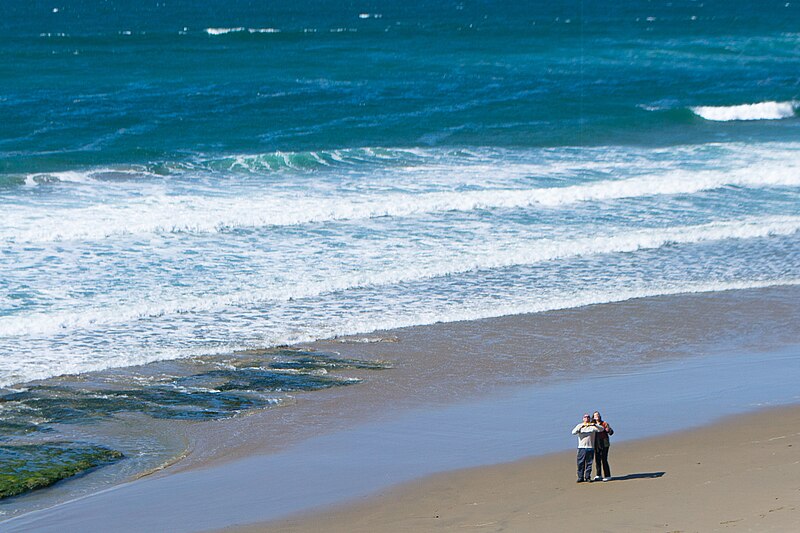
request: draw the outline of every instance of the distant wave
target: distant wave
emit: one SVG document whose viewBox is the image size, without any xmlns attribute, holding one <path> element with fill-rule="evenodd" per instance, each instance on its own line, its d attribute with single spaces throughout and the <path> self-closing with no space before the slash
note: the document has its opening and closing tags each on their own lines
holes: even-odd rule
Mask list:
<svg viewBox="0 0 800 533">
<path fill-rule="evenodd" d="M 323 294 L 367 287 L 381 287 L 479 271 L 529 265 L 561 259 L 601 254 L 624 253 L 655 249 L 674 244 L 691 244 L 732 239 L 750 239 L 792 235 L 800 231 L 800 217 L 754 217 L 741 220 L 715 222 L 701 225 L 622 231 L 616 234 L 568 239 L 535 239 L 512 243 L 495 243 L 480 250 L 470 250 L 456 255 L 449 253 L 440 260 L 432 259 L 430 263 L 414 266 L 400 265 L 396 268 L 374 272 L 344 273 L 319 282 L 309 282 L 301 279 L 283 281 L 280 287 L 244 290 L 221 296 L 188 296 L 178 301 L 162 301 L 123 305 L 118 307 L 93 309 L 82 312 L 33 313 L 22 316 L 0 317 L 0 335 L 45 335 L 76 328 L 95 328 L 99 326 L 126 323 L 135 320 L 197 312 L 221 311 L 231 306 L 240 307 L 274 301 L 285 301 L 315 297 Z"/>
<path fill-rule="evenodd" d="M 207 28 L 204 30 L 207 34 L 212 35 L 222 35 L 230 33 L 241 32 L 245 31 L 245 27 L 237 27 L 233 28 Z"/>
<path fill-rule="evenodd" d="M 206 28 L 204 31 L 209 35 L 217 36 L 218 35 L 223 35 L 233 33 L 280 33 L 281 29 L 271 28 L 256 28 L 234 27 L 229 28 Z"/>
<path fill-rule="evenodd" d="M 154 177 L 200 171 L 254 174 L 289 172 L 311 172 L 325 168 L 340 166 L 348 166 L 389 165 L 393 166 L 415 164 L 425 161 L 435 161 L 439 154 L 427 153 L 414 148 L 402 149 L 364 147 L 343 149 L 307 151 L 280 151 L 265 153 L 231 155 L 212 157 L 197 157 L 191 160 L 158 162 L 144 165 L 113 166 L 71 171 L 40 172 L 20 175 L 0 175 L 0 180 L 6 180 L 10 184 L 25 184 L 29 186 L 48 183 L 85 183 L 104 180 L 110 177 L 118 179 L 126 176 L 132 179 L 144 176 Z M 0 181 L 0 187 L 5 183 Z"/>
<path fill-rule="evenodd" d="M 250 174 L 260 176 L 276 173 L 312 173 L 317 171 L 343 168 L 356 171 L 370 171 L 374 169 L 404 169 L 417 174 L 428 172 L 469 174 L 484 182 L 487 176 L 498 175 L 507 178 L 530 176 L 562 176 L 583 171 L 594 171 L 619 173 L 619 169 L 636 171 L 635 165 L 647 166 L 652 157 L 659 157 L 658 150 L 642 153 L 612 146 L 597 147 L 564 147 L 557 150 L 520 151 L 486 148 L 436 149 L 412 147 L 404 148 L 369 147 L 300 151 L 281 151 L 249 154 L 213 155 L 198 154 L 189 159 L 64 171 L 41 172 L 25 174 L 0 174 L 0 186 L 49 184 L 61 182 L 84 183 L 126 179 L 135 180 L 142 177 L 161 178 L 189 173 Z M 769 143 L 756 147 L 747 144 L 713 144 L 671 147 L 670 153 L 693 159 L 709 150 L 720 152 L 719 157 L 739 159 L 739 155 L 745 149 L 757 157 L 771 160 L 794 161 L 800 153 L 800 143 Z"/>
<path fill-rule="evenodd" d="M 480 209 L 510 209 L 537 206 L 554 208 L 579 202 L 604 201 L 660 195 L 692 194 L 728 186 L 759 188 L 800 186 L 800 169 L 786 162 L 760 164 L 731 171 L 675 171 L 619 180 L 605 180 L 572 186 L 522 189 L 493 189 L 420 193 L 354 194 L 347 196 L 279 196 L 273 193 L 252 195 L 245 197 L 217 197 L 160 195 L 119 205 L 95 205 L 78 209 L 52 210 L 29 224 L 25 223 L 27 211 L 10 207 L 0 213 L 0 242 L 48 242 L 77 239 L 103 239 L 115 236 L 166 233 L 211 233 L 274 226 L 284 226 L 386 217 L 408 217 L 452 211 L 464 212 Z M 73 181 L 85 179 L 65 172 L 61 177 Z M 444 169 L 449 172 L 459 172 L 459 167 Z"/>
<path fill-rule="evenodd" d="M 241 154 L 198 161 L 196 164 L 197 168 L 207 168 L 215 170 L 223 170 L 251 172 L 294 170 L 311 170 L 338 165 L 377 164 L 395 163 L 400 164 L 418 162 L 432 155 L 423 153 L 414 149 L 373 148 L 367 147 L 335 150 L 329 150 L 286 152 L 281 151 L 261 154 Z"/>
<path fill-rule="evenodd" d="M 800 106 L 800 102 L 790 101 L 785 102 L 767 101 L 758 103 L 729 106 L 699 106 L 690 108 L 693 113 L 707 120 L 714 121 L 743 121 L 766 120 L 775 120 L 796 117 L 796 112 Z"/>
<path fill-rule="evenodd" d="M 99 168 L 82 171 L 69 171 L 47 172 L 19 175 L 0 175 L 0 188 L 6 183 L 13 185 L 24 185 L 30 187 L 47 184 L 60 183 L 89 184 L 95 184 L 99 182 L 123 179 L 135 179 L 145 177 L 156 177 L 160 175 L 142 165 L 135 166 L 114 168 L 115 167 Z"/>
</svg>

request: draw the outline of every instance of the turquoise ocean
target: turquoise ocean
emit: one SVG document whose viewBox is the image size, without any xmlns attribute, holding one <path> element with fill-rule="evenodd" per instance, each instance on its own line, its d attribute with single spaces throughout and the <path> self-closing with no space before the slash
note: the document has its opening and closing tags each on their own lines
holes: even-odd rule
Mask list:
<svg viewBox="0 0 800 533">
<path fill-rule="evenodd" d="M 388 328 L 559 309 L 644 296 L 800 284 L 800 2 L 731 0 L 612 2 L 425 1 L 381 2 L 4 0 L 0 14 L 0 387 L 63 374 L 274 346 Z"/>
</svg>

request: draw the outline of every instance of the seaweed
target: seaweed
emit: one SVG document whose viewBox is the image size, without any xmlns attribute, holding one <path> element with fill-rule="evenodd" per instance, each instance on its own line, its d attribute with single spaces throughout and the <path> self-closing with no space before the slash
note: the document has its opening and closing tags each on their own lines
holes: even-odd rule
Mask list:
<svg viewBox="0 0 800 533">
<path fill-rule="evenodd" d="M 268 394 L 318 390 L 354 384 L 361 380 L 354 378 L 345 378 L 328 374 L 329 370 L 363 369 L 374 370 L 388 368 L 388 364 L 382 362 L 340 358 L 327 354 L 304 351 L 282 349 L 248 354 L 226 361 L 226 366 L 144 385 L 136 388 L 112 389 L 107 388 L 86 390 L 73 386 L 41 384 L 31 385 L 27 389 L 0 395 L 0 405 L 4 410 L 4 418 L 0 422 L 0 439 L 7 435 L 46 430 L 49 424 L 64 424 L 87 423 L 109 418 L 120 412 L 139 412 L 158 419 L 197 420 L 217 419 L 232 416 L 243 410 L 266 407 L 281 402 Z"/>
<path fill-rule="evenodd" d="M 0 420 L 0 440 L 4 440 L 13 435 L 21 435 L 37 431 L 40 428 L 35 424 L 29 423 L 25 421 L 21 420 L 10 421 L 6 420 Z"/>
<path fill-rule="evenodd" d="M 390 368 L 388 363 L 380 361 L 369 361 L 354 359 L 337 358 L 305 352 L 303 354 L 290 360 L 275 361 L 269 364 L 269 367 L 275 369 L 290 369 L 307 370 L 330 369 L 356 369 L 379 370 Z"/>
<path fill-rule="evenodd" d="M 198 391 L 184 391 L 162 387 L 152 387 L 147 389 L 126 391 L 116 394 L 125 396 L 136 403 L 139 410 L 155 418 L 193 420 L 222 418 L 246 409 L 264 407 L 271 403 L 268 399 L 251 395 L 241 394 L 220 393 L 216 390 Z"/>
<path fill-rule="evenodd" d="M 59 481 L 88 471 L 94 468 L 115 462 L 124 457 L 121 452 L 104 447 L 66 442 L 54 442 L 42 444 L 28 445 L 0 445 L 0 499 L 21 494 L 33 490 L 49 486 Z"/>
<path fill-rule="evenodd" d="M 318 390 L 337 386 L 351 384 L 355 381 L 332 376 L 298 373 L 287 373 L 257 368 L 243 368 L 234 370 L 219 370 L 211 371 L 192 377 L 196 379 L 210 378 L 217 380 L 223 379 L 223 383 L 214 388 L 219 391 L 233 391 L 284 392 Z"/>
</svg>

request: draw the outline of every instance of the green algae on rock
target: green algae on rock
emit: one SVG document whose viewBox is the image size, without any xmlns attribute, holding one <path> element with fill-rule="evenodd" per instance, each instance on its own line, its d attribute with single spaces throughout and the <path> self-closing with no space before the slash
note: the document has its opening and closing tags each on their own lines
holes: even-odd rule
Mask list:
<svg viewBox="0 0 800 533">
<path fill-rule="evenodd" d="M 301 352 L 298 354 L 293 354 L 291 358 L 279 359 L 269 364 L 270 368 L 277 369 L 298 369 L 305 370 L 328 369 L 357 369 L 378 370 L 390 368 L 390 366 L 387 362 L 362 360 L 349 358 L 338 358 L 310 352 Z"/>
<path fill-rule="evenodd" d="M 61 480 L 86 472 L 90 469 L 117 461 L 123 457 L 123 453 L 103 447 L 64 442 L 53 442 L 40 444 L 0 445 L 0 499 L 21 494 L 33 490 L 49 486 Z"/>
<path fill-rule="evenodd" d="M 266 366 L 275 370 L 286 369 L 304 370 L 335 369 L 340 370 L 351 369 L 381 370 L 391 368 L 391 364 L 384 361 L 337 357 L 338 354 L 286 348 L 280 349 L 257 349 L 237 352 L 235 358 L 226 359 L 228 363 L 237 368 L 243 368 L 249 366 Z"/>
<path fill-rule="evenodd" d="M 191 369 L 180 375 L 160 376 L 137 382 L 130 379 L 112 383 L 97 383 L 87 386 L 83 382 L 39 383 L 0 396 L 0 427 L 8 435 L 48 430 L 54 424 L 72 424 L 91 423 L 125 412 L 141 413 L 157 419 L 190 420 L 207 420 L 229 417 L 246 410 L 280 405 L 283 401 L 280 395 L 290 392 L 319 390 L 358 383 L 360 378 L 337 376 L 328 372 L 347 370 L 378 370 L 390 367 L 386 362 L 340 358 L 332 354 L 287 349 L 248 351 L 229 358 L 198 358 L 190 362 Z"/>
<path fill-rule="evenodd" d="M 23 421 L 14 421 L 0 420 L 0 441 L 8 440 L 13 435 L 22 435 L 39 430 L 39 426 Z"/>
</svg>

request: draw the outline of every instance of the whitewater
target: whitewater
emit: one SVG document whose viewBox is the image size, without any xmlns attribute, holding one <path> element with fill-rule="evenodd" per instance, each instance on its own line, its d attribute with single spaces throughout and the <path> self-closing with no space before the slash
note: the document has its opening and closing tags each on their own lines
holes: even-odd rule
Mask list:
<svg viewBox="0 0 800 533">
<path fill-rule="evenodd" d="M 2 279 L 0 291 L 0 386 L 57 375 L 258 347 L 266 347 L 398 327 L 551 310 L 656 295 L 798 284 L 800 277 L 800 143 L 783 142 L 754 144 L 718 143 L 661 148 L 613 146 L 588 148 L 498 149 L 365 148 L 323 152 L 196 156 L 188 160 L 24 175 L 0 191 L 5 206 L 0 215 Z"/>
<path fill-rule="evenodd" d="M 791 118 L 795 117 L 798 107 L 800 107 L 800 103 L 794 101 L 784 102 L 766 101 L 768 102 L 761 102 L 728 106 L 697 106 L 691 108 L 692 112 L 701 117 L 707 120 L 724 122 L 731 121 L 776 120 Z"/>
</svg>

